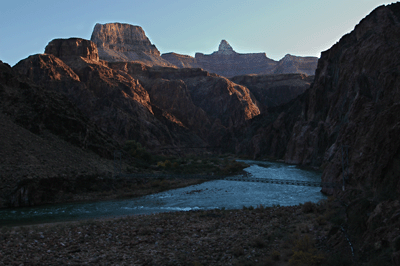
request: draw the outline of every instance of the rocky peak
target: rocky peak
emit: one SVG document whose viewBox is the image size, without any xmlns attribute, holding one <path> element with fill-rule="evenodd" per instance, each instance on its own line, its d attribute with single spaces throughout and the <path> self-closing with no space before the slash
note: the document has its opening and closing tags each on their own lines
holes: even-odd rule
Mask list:
<svg viewBox="0 0 400 266">
<path fill-rule="evenodd" d="M 150 41 L 141 27 L 122 23 L 113 23 L 101 24 L 97 23 L 94 28 L 91 39 L 98 47 L 100 59 L 111 62 L 124 62 L 135 61 L 143 63 L 149 66 L 173 66 L 171 63 L 161 58 L 159 50 Z"/>
<path fill-rule="evenodd" d="M 68 39 L 55 39 L 49 42 L 45 49 L 45 54 L 51 54 L 61 59 L 68 59 L 76 57 L 81 57 L 88 60 L 99 61 L 99 57 L 98 50 L 95 44 L 91 41 L 79 38 L 70 38 Z"/>
<path fill-rule="evenodd" d="M 156 47 L 152 45 L 150 41 L 147 37 L 144 31 L 140 26 L 136 26 L 128 24 L 120 23 L 113 23 L 101 24 L 97 23 L 94 28 L 91 39 L 99 48 L 107 48 L 119 51 L 144 51 L 152 54 L 159 55 L 161 54 Z"/>
<path fill-rule="evenodd" d="M 235 53 L 235 52 L 231 46 L 226 40 L 222 40 L 219 46 L 218 52 L 216 53 L 221 54 L 227 55 Z"/>
</svg>

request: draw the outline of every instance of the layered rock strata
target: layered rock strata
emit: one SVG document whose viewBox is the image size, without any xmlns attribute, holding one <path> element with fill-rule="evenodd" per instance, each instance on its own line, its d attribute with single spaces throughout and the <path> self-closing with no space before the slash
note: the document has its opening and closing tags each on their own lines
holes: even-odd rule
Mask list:
<svg viewBox="0 0 400 266">
<path fill-rule="evenodd" d="M 111 62 L 115 62 L 138 61 L 150 66 L 156 65 L 161 66 L 173 66 L 169 62 L 162 59 L 159 51 L 154 44 L 152 44 L 141 27 L 128 24 L 118 23 L 113 23 L 101 24 L 97 23 L 94 28 L 91 38 L 91 41 L 98 47 L 100 59 Z"/>
<path fill-rule="evenodd" d="M 308 76 L 304 74 L 278 74 L 276 75 L 248 75 L 236 76 L 229 79 L 233 82 L 247 87 L 261 105 L 263 110 L 266 111 L 269 107 L 273 107 L 284 104 L 295 98 L 309 88 L 315 76 Z"/>
<path fill-rule="evenodd" d="M 9 66 L 0 62 L 0 154 L 0 207 L 13 206 L 27 206 L 57 201 L 57 198 L 62 198 L 63 192 L 52 190 L 52 182 L 60 182 L 61 188 L 63 180 L 85 178 L 89 176 L 94 178 L 112 175 L 112 162 L 108 160 L 119 147 L 117 142 L 101 130 L 85 116 L 62 94 L 37 85 L 25 77 L 20 75 Z M 37 190 L 31 186 L 31 181 L 48 183 L 48 190 Z M 71 75 L 71 79 L 78 78 L 67 71 L 62 75 Z M 64 190 L 73 189 L 64 186 Z M 49 71 L 46 75 L 55 74 Z M 61 61 L 53 56 L 55 61 Z M 32 69 L 32 73 L 39 73 Z"/>
<path fill-rule="evenodd" d="M 164 146 L 179 147 L 198 146 L 203 147 L 207 145 L 209 139 L 213 139 L 212 134 L 220 134 L 232 127 L 252 118 L 260 113 L 255 100 L 247 88 L 233 83 L 225 78 L 210 74 L 200 69 L 184 69 L 151 67 L 141 64 L 130 62 L 108 62 L 96 59 L 96 49 L 92 50 L 93 54 L 87 55 L 79 52 L 86 49 L 78 47 L 90 47 L 95 44 L 87 40 L 66 39 L 51 41 L 45 51 L 53 54 L 34 55 L 18 63 L 13 69 L 42 85 L 64 93 L 73 102 L 94 122 L 103 130 L 107 132 L 120 142 L 133 139 L 154 150 Z M 73 45 L 77 45 L 76 49 L 71 49 Z M 61 59 L 54 55 L 62 55 Z"/>
<path fill-rule="evenodd" d="M 252 74 L 274 74 L 299 73 L 309 75 L 314 75 L 318 58 L 314 57 L 300 57 L 289 55 L 287 55 L 278 62 L 267 57 L 265 53 L 249 53 L 245 54 L 237 53 L 226 40 L 222 40 L 217 51 L 208 55 L 200 53 L 196 53 L 194 57 L 187 56 L 174 53 L 163 54 L 161 57 L 178 67 L 199 67 L 209 72 L 230 78 L 234 76 Z"/>
</svg>

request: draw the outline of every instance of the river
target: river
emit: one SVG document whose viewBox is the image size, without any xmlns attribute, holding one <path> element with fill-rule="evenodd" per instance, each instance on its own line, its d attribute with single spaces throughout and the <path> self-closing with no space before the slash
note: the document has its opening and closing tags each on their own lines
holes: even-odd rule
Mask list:
<svg viewBox="0 0 400 266">
<path fill-rule="evenodd" d="M 4 209 L 0 211 L 0 225 L 17 225 L 75 220 L 108 217 L 113 217 L 137 214 L 148 214 L 160 212 L 216 209 L 238 209 L 251 206 L 255 207 L 259 205 L 268 206 L 278 205 L 285 206 L 295 205 L 309 201 L 316 202 L 325 198 L 318 187 L 288 185 L 220 180 L 214 180 L 197 185 L 171 190 L 134 199 L 93 202 L 58 204 L 24 208 Z M 251 166 L 244 170 L 254 177 L 261 178 L 310 181 L 321 181 L 321 174 L 315 171 L 303 170 L 291 165 L 273 162 L 255 161 L 245 160 Z"/>
</svg>

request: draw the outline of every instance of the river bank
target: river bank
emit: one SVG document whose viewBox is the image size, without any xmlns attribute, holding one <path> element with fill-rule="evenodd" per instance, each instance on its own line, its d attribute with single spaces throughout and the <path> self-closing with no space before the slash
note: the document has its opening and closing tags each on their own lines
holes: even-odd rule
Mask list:
<svg viewBox="0 0 400 266">
<path fill-rule="evenodd" d="M 0 265 L 175 265 L 296 265 L 307 262 L 311 265 L 352 259 L 351 254 L 341 233 L 333 223 L 329 221 L 337 203 L 325 201 L 318 204 L 309 202 L 304 205 L 266 208 L 262 206 L 246 208 L 239 210 L 218 210 L 163 213 L 148 215 L 138 215 L 121 218 L 92 220 L 16 227 L 2 227 L 0 236 Z M 336 253 L 340 246 L 340 253 Z M 329 234 L 331 240 L 327 241 Z"/>
<path fill-rule="evenodd" d="M 63 184 L 65 188 L 76 186 L 77 190 L 67 193 L 56 193 L 57 199 L 62 202 L 64 196 L 70 203 L 51 204 L 29 207 L 15 208 L 0 210 L 0 225 L 23 225 L 49 222 L 66 221 L 110 217 L 116 217 L 137 214 L 148 214 L 162 212 L 198 210 L 225 209 L 235 210 L 244 207 L 262 205 L 268 207 L 280 204 L 282 206 L 291 206 L 309 201 L 317 202 L 327 197 L 320 193 L 320 188 L 311 186 L 303 186 L 258 182 L 242 182 L 247 179 L 245 176 L 252 176 L 259 181 L 263 179 L 279 180 L 286 179 L 316 182 L 320 181 L 319 173 L 301 170 L 293 166 L 280 163 L 256 161 L 244 161 L 249 165 L 244 171 L 245 175 L 241 181 L 231 180 L 223 180 L 225 176 L 161 175 L 140 175 L 111 178 L 95 178 L 83 181 L 79 178 L 80 184 L 66 186 L 64 181 L 57 184 Z M 50 187 L 43 191 L 65 191 L 65 189 L 54 189 L 57 183 L 48 181 Z M 204 177 L 209 177 L 206 183 Z M 74 196 L 70 198 L 66 198 L 67 195 Z M 182 187 L 173 189 L 170 187 Z M 49 198 L 49 192 L 45 195 Z"/>
<path fill-rule="evenodd" d="M 121 176 L 117 176 L 116 173 L 108 172 L 92 172 L 68 174 L 62 174 L 50 177 L 24 178 L 12 185 L 13 188 L 11 193 L 0 201 L 0 209 L 11 207 L 25 207 L 49 204 L 97 201 L 139 197 L 164 191 L 198 184 L 227 175 L 241 174 L 248 165 L 242 162 L 238 162 L 232 157 L 220 159 L 212 157 L 212 158 L 191 157 L 189 158 L 183 158 L 166 160 L 157 164 L 156 160 L 145 165 L 141 164 L 140 167 L 133 167 L 128 164 L 123 164 Z M 126 174 L 132 175 L 126 178 Z"/>
</svg>

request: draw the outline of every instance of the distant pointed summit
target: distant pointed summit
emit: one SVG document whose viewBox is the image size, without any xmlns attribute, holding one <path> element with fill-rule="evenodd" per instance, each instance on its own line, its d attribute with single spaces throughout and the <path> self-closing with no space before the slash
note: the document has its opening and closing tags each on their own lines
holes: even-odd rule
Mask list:
<svg viewBox="0 0 400 266">
<path fill-rule="evenodd" d="M 218 52 L 216 53 L 221 54 L 231 54 L 235 53 L 235 52 L 228 42 L 226 40 L 222 40 L 219 46 Z"/>
</svg>

